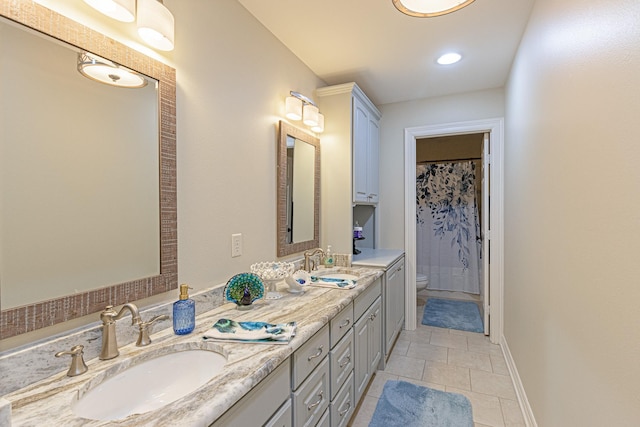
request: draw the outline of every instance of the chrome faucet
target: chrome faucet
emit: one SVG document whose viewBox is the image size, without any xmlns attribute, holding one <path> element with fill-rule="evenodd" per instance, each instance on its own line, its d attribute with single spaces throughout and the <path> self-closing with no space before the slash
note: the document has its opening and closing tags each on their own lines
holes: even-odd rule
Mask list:
<svg viewBox="0 0 640 427">
<path fill-rule="evenodd" d="M 102 349 L 98 359 L 103 360 L 107 360 L 117 357 L 119 353 L 116 337 L 116 321 L 124 316 L 126 310 L 130 310 L 132 317 L 132 326 L 141 323 L 141 318 L 139 314 L 137 306 L 131 303 L 127 303 L 117 313 L 114 309 L 113 306 L 109 305 L 101 312 L 100 317 L 103 323 L 102 330 Z"/>
<path fill-rule="evenodd" d="M 321 248 L 317 248 L 312 250 L 304 252 L 304 264 L 303 269 L 310 273 L 314 270 L 316 270 L 318 266 L 315 261 L 310 258 L 320 253 L 322 257 L 321 262 L 324 257 L 324 252 Z"/>
</svg>

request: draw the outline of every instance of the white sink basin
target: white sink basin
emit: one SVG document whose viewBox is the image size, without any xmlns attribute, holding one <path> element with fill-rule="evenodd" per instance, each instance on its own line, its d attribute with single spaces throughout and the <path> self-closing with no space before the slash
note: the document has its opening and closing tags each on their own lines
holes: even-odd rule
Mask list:
<svg viewBox="0 0 640 427">
<path fill-rule="evenodd" d="M 156 357 L 131 367 L 106 380 L 90 390 L 72 404 L 72 411 L 78 416 L 85 418 L 105 421 L 123 419 L 130 415 L 143 413 L 157 409 L 194 391 L 206 383 L 223 369 L 227 361 L 224 356 L 216 352 L 198 349 L 175 352 Z"/>
</svg>

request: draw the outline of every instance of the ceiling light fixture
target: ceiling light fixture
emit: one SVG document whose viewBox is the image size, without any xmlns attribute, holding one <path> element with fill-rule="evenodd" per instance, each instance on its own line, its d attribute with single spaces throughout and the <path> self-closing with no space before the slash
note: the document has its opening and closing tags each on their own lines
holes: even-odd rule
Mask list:
<svg viewBox="0 0 640 427">
<path fill-rule="evenodd" d="M 89 5 L 105 15 L 122 22 L 133 22 L 135 18 L 135 7 L 136 5 L 135 0 L 83 0 Z"/>
<path fill-rule="evenodd" d="M 441 65 L 450 65 L 456 63 L 461 60 L 461 55 L 453 52 L 451 53 L 444 54 L 437 59 L 437 63 Z"/>
<path fill-rule="evenodd" d="M 175 27 L 174 18 L 169 9 L 164 6 L 162 0 L 137 0 L 138 5 L 137 10 L 137 19 L 138 33 L 145 42 L 156 49 L 166 51 L 170 51 L 174 49 L 174 35 Z"/>
<path fill-rule="evenodd" d="M 395 7 L 401 12 L 407 15 L 415 17 L 436 17 L 454 12 L 472 3 L 475 0 L 392 0 Z"/>
<path fill-rule="evenodd" d="M 324 132 L 324 115 L 319 112 L 319 108 L 311 99 L 300 93 L 294 91 L 290 91 L 290 95 L 285 100 L 285 115 L 288 119 L 296 121 L 302 120 L 304 124 L 310 127 L 313 132 L 320 133 Z"/>
<path fill-rule="evenodd" d="M 81 74 L 90 79 L 98 82 L 115 86 L 129 88 L 140 88 L 147 85 L 147 80 L 143 76 L 128 69 L 117 65 L 100 57 L 83 52 L 79 52 L 78 55 L 77 69 Z"/>
</svg>

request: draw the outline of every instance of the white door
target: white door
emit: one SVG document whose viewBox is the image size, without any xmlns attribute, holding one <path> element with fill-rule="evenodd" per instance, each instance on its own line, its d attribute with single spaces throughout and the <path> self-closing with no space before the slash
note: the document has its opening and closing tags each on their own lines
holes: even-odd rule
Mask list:
<svg viewBox="0 0 640 427">
<path fill-rule="evenodd" d="M 490 170 L 491 172 L 490 133 L 484 133 L 483 148 L 482 187 L 482 210 L 481 214 L 482 230 L 482 261 L 483 283 L 484 335 L 489 335 L 490 297 L 490 242 L 491 238 L 490 225 Z"/>
</svg>

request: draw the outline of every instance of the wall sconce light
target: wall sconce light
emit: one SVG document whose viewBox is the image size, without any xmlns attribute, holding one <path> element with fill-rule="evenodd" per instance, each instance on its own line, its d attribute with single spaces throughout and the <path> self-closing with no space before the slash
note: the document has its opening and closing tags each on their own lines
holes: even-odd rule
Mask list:
<svg viewBox="0 0 640 427">
<path fill-rule="evenodd" d="M 454 12 L 472 3 L 475 0 L 392 0 L 395 7 L 401 12 L 407 15 L 417 17 L 434 17 L 443 15 Z"/>
<path fill-rule="evenodd" d="M 105 15 L 122 22 L 133 22 L 135 18 L 135 0 L 83 0 L 89 5 Z"/>
<path fill-rule="evenodd" d="M 140 88 L 147 85 L 147 80 L 141 75 L 95 55 L 90 55 L 85 52 L 80 52 L 78 55 L 77 70 L 84 76 L 92 80 L 102 83 L 120 87 L 131 88 Z"/>
<path fill-rule="evenodd" d="M 137 0 L 138 5 L 137 12 L 137 19 L 138 33 L 146 43 L 157 49 L 165 51 L 170 51 L 174 49 L 174 18 L 169 9 L 164 6 L 162 0 Z"/>
<path fill-rule="evenodd" d="M 172 14 L 164 4 L 162 0 L 137 0 L 137 11 L 136 8 L 136 0 L 83 0 L 89 5 L 100 12 L 109 17 L 124 22 L 132 22 L 137 19 L 138 34 L 147 44 L 156 49 L 164 51 L 170 51 L 174 49 L 175 22 Z M 34 0 L 38 2 L 41 0 Z"/>
<path fill-rule="evenodd" d="M 297 121 L 302 119 L 303 123 L 311 128 L 312 132 L 321 133 L 324 131 L 324 115 L 320 113 L 317 105 L 309 98 L 295 91 L 290 91 L 290 96 L 285 99 L 285 115 L 288 119 Z"/>
</svg>

